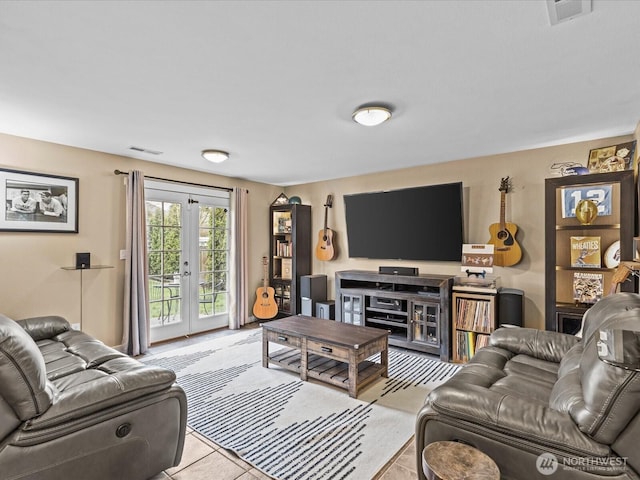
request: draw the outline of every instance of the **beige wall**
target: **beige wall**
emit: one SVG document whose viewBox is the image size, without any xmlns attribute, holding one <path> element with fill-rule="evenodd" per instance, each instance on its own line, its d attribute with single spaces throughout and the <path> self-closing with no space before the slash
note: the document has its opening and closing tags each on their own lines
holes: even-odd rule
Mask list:
<svg viewBox="0 0 640 480">
<path fill-rule="evenodd" d="M 328 182 L 311 183 L 288 188 L 287 195 L 299 195 L 304 203 L 312 205 L 313 245 L 317 244 L 317 233 L 324 225 L 324 203 L 328 194 L 334 194 L 333 208 L 329 211 L 328 226 L 336 231 L 334 241 L 340 252 L 338 258 L 327 263 L 313 259 L 313 274 L 327 274 L 331 299 L 335 291 L 334 272 L 346 269 L 377 270 L 379 265 L 416 266 L 421 273 L 460 274 L 460 263 L 452 262 L 385 261 L 348 258 L 343 195 L 346 194 L 462 181 L 464 188 L 465 241 L 469 243 L 486 243 L 490 237 L 487 226 L 499 222 L 500 202 L 499 186 L 501 177 L 510 176 L 513 182 L 513 189 L 507 196 L 506 220 L 515 223 L 519 228 L 516 238 L 524 251 L 521 263 L 511 267 L 496 267 L 494 274 L 500 276 L 504 287 L 522 289 L 525 293 L 525 326 L 544 329 L 544 304 L 545 300 L 544 281 L 545 262 L 544 233 L 544 179 L 553 175 L 550 166 L 557 162 L 576 162 L 585 165 L 590 149 L 632 140 L 634 135 L 606 139 L 477 158 L 340 179 Z M 393 218 L 386 226 L 381 219 L 381 228 L 393 228 Z"/>
<path fill-rule="evenodd" d="M 114 175 L 113 170 L 141 169 L 145 175 L 229 187 L 239 186 L 250 189 L 249 236 L 250 292 L 261 285 L 262 271 L 261 258 L 268 253 L 268 210 L 270 204 L 282 190 L 289 196 L 299 195 L 305 204 L 312 205 L 313 226 L 312 244 L 317 243 L 317 231 L 323 227 L 326 194 L 334 194 L 334 206 L 329 213 L 329 226 L 335 230 L 339 256 L 332 262 L 313 261 L 313 273 L 328 274 L 330 297 L 334 295 L 334 273 L 339 270 L 358 268 L 375 270 L 382 264 L 417 266 L 421 273 L 458 274 L 458 263 L 408 262 L 348 259 L 343 194 L 461 181 L 464 185 L 466 241 L 474 243 L 485 242 L 489 239 L 488 225 L 499 221 L 499 185 L 501 177 L 510 176 L 513 180 L 513 192 L 507 196 L 507 220 L 519 225 L 518 240 L 524 251 L 523 262 L 513 267 L 497 267 L 503 286 L 525 290 L 525 320 L 527 326 L 544 328 L 544 178 L 551 176 L 549 168 L 552 163 L 572 161 L 585 164 L 589 149 L 634 139 L 628 136 L 486 157 L 307 184 L 284 188 L 151 163 L 124 157 L 0 134 L 0 167 L 79 178 L 79 234 L 65 234 L 0 232 L 0 248 L 3 270 L 0 280 L 0 312 L 14 318 L 51 314 L 63 315 L 73 323 L 80 321 L 80 272 L 61 270 L 62 266 L 73 265 L 75 252 L 91 251 L 92 263 L 112 265 L 116 268 L 83 272 L 83 329 L 111 345 L 120 343 L 124 261 L 119 260 L 119 252 L 124 246 L 124 177 Z M 248 301 L 251 307 L 255 299 L 252 293 Z"/>
<path fill-rule="evenodd" d="M 14 318 L 51 314 L 61 315 L 73 323 L 80 322 L 80 272 L 64 270 L 60 267 L 75 265 L 75 252 L 91 252 L 92 264 L 114 265 L 113 269 L 83 271 L 83 329 L 111 345 L 120 344 L 124 269 L 124 261 L 119 260 L 119 251 L 124 248 L 124 224 L 125 196 L 124 177 L 114 175 L 114 169 L 124 170 L 138 169 L 150 176 L 228 187 L 244 187 L 249 189 L 250 260 L 250 286 L 257 288 L 262 282 L 262 256 L 268 254 L 268 241 L 267 234 L 269 205 L 283 189 L 279 187 L 208 174 L 65 146 L 0 134 L 0 167 L 19 170 L 79 178 L 79 234 L 0 232 L 0 255 L 3 273 L 0 277 L 0 312 Z"/>
</svg>

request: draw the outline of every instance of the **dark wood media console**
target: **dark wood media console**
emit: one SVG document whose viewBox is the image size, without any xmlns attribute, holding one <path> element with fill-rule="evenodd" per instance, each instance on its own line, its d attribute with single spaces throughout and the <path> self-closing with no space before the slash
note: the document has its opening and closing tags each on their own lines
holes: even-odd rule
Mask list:
<svg viewBox="0 0 640 480">
<path fill-rule="evenodd" d="M 451 341 L 450 335 L 451 321 L 451 290 L 454 276 L 421 274 L 417 276 L 386 274 L 370 271 L 348 270 L 336 272 L 336 321 L 372 327 L 382 328 L 390 331 L 388 344 L 438 355 L 442 361 L 450 361 Z"/>
</svg>

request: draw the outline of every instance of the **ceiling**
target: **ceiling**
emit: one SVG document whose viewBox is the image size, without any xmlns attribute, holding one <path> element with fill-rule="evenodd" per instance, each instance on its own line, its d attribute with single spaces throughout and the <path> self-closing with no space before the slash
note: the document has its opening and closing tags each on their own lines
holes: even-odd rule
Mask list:
<svg viewBox="0 0 640 480">
<path fill-rule="evenodd" d="M 0 132 L 282 186 L 632 133 L 640 119 L 640 1 L 592 0 L 592 13 L 551 27 L 545 1 L 202 1 L 0 1 Z M 393 119 L 377 127 L 362 127 L 351 120 L 353 109 L 368 102 L 382 102 L 393 107 Z M 210 164 L 199 155 L 206 148 L 229 150 L 231 158 L 223 164 Z M 163 152 L 158 155 L 130 150 L 132 146 Z"/>
</svg>

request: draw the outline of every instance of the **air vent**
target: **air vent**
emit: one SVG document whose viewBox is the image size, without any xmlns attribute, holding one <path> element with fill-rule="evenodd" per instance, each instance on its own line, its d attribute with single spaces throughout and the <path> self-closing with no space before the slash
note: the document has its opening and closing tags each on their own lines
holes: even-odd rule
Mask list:
<svg viewBox="0 0 640 480">
<path fill-rule="evenodd" d="M 160 151 L 156 151 L 140 147 L 134 146 L 130 146 L 129 149 L 138 152 L 145 153 L 153 155 L 160 155 L 164 153 Z"/>
<path fill-rule="evenodd" d="M 554 25 L 558 23 L 574 19 L 575 18 L 590 13 L 592 8 L 592 0 L 547 0 L 547 6 L 549 14 L 550 24 Z"/>
</svg>

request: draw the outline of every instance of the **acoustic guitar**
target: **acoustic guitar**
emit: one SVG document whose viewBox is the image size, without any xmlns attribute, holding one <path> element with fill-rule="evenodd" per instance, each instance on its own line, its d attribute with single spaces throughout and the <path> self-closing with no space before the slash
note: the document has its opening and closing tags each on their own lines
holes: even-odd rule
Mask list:
<svg viewBox="0 0 640 480">
<path fill-rule="evenodd" d="M 279 311 L 274 296 L 275 292 L 274 288 L 268 285 L 267 256 L 263 257 L 263 286 L 256 289 L 256 300 L 253 307 L 253 312 L 254 316 L 260 319 L 270 319 L 275 317 Z"/>
<path fill-rule="evenodd" d="M 325 206 L 324 228 L 318 232 L 318 242 L 316 246 L 315 252 L 317 260 L 326 261 L 332 260 L 335 256 L 334 242 L 333 241 L 334 233 L 331 229 L 327 227 L 328 209 L 332 207 L 332 195 L 328 195 Z"/>
<path fill-rule="evenodd" d="M 488 243 L 494 245 L 494 265 L 501 266 L 511 266 L 520 262 L 522 255 L 521 248 L 515 238 L 518 228 L 514 223 L 505 222 L 505 212 L 506 196 L 510 187 L 509 177 L 505 177 L 501 179 L 499 191 L 501 192 L 500 213 L 500 223 L 495 223 L 489 226 L 489 230 L 491 237 Z"/>
</svg>

